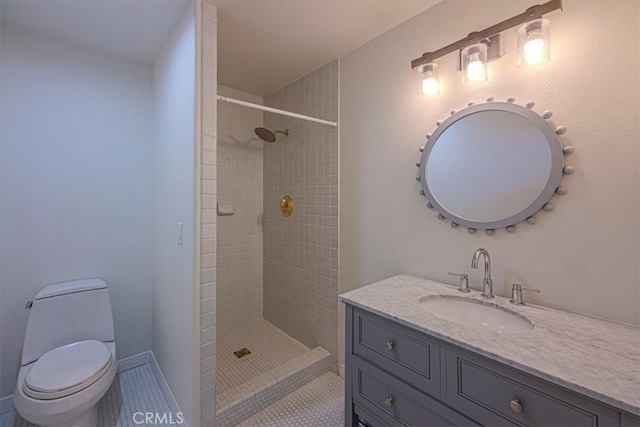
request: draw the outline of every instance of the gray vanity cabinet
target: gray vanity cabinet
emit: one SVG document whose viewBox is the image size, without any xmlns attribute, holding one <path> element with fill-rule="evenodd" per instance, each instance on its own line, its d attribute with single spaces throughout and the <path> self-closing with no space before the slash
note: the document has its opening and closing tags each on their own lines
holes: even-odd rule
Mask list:
<svg viewBox="0 0 640 427">
<path fill-rule="evenodd" d="M 345 403 L 346 425 L 393 426 L 537 426 L 581 426 L 638 426 L 638 418 L 500 363 L 450 344 L 401 324 L 346 304 L 346 360 Z"/>
</svg>

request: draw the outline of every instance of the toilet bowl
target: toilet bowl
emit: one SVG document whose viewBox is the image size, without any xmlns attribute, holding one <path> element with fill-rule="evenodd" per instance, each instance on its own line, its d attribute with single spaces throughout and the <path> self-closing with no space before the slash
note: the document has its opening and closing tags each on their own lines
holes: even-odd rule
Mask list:
<svg viewBox="0 0 640 427">
<path fill-rule="evenodd" d="M 105 394 L 113 382 L 117 369 L 117 357 L 114 339 L 112 314 L 106 284 L 100 279 L 88 279 L 47 286 L 35 296 L 29 319 L 22 354 L 22 362 L 14 394 L 14 404 L 20 415 L 28 421 L 43 426 L 61 427 L 76 426 L 89 427 L 96 426 L 98 421 L 96 404 Z"/>
</svg>

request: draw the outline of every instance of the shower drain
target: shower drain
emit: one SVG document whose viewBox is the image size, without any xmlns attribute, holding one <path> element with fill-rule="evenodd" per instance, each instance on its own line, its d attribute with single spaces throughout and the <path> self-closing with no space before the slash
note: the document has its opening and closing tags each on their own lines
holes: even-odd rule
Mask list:
<svg viewBox="0 0 640 427">
<path fill-rule="evenodd" d="M 242 349 L 235 351 L 234 350 L 234 355 L 238 358 L 242 358 L 252 353 L 246 348 L 242 348 Z"/>
</svg>

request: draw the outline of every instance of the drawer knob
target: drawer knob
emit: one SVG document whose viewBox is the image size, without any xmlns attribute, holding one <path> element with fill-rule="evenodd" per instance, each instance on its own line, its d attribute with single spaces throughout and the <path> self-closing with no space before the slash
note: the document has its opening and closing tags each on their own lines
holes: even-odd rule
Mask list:
<svg viewBox="0 0 640 427">
<path fill-rule="evenodd" d="M 384 402 L 387 407 L 392 407 L 393 403 L 393 401 L 392 397 L 387 397 L 389 398 L 386 398 Z"/>
<path fill-rule="evenodd" d="M 394 346 L 394 345 L 393 341 L 390 341 L 385 344 L 386 349 L 390 351 L 393 350 Z"/>
<path fill-rule="evenodd" d="M 511 408 L 514 412 L 518 413 L 522 413 L 523 411 L 523 407 L 520 401 L 516 399 L 514 399 L 509 402 L 510 409 Z"/>
</svg>

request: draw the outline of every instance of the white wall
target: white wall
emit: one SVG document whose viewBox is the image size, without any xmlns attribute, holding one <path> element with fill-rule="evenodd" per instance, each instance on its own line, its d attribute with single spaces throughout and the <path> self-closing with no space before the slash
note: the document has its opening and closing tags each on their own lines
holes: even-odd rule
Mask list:
<svg viewBox="0 0 640 427">
<path fill-rule="evenodd" d="M 0 118 L 0 334 L 0 396 L 12 395 L 19 364 L 19 359 L 29 311 L 24 309 L 25 302 L 32 299 L 38 290 L 51 283 L 86 277 L 102 277 L 108 284 L 113 308 L 118 356 L 122 358 L 151 349 L 151 307 L 152 130 L 152 88 L 149 68 L 71 45 L 3 26 L 2 30 Z"/>
<path fill-rule="evenodd" d="M 540 295 L 527 295 L 528 301 L 636 324 L 640 323 L 639 296 L 639 169 L 638 158 L 639 124 L 638 1 L 564 0 L 564 10 L 547 15 L 552 21 L 552 61 L 533 71 L 516 68 L 517 29 L 503 33 L 504 57 L 489 64 L 489 81 L 478 86 L 462 85 L 453 54 L 440 60 L 440 74 L 443 84 L 442 95 L 430 100 L 417 98 L 417 75 L 410 68 L 410 61 L 426 51 L 435 50 L 467 35 L 521 12 L 538 1 L 446 0 L 367 44 L 341 59 L 341 226 L 340 289 L 341 293 L 402 272 L 452 283 L 458 280 L 447 276 L 447 271 L 469 272 L 472 287 L 479 288 L 483 271 L 470 269 L 471 256 L 477 247 L 486 247 L 492 257 L 495 293 L 507 296 L 512 281 L 543 290 Z M 470 236 L 462 227 L 452 230 L 446 222 L 438 221 L 418 193 L 415 162 L 419 160 L 418 148 L 425 143 L 424 134 L 433 131 L 437 120 L 446 118 L 451 110 L 463 108 L 470 100 L 481 101 L 491 95 L 502 101 L 513 94 L 521 105 L 530 99 L 536 101 L 536 111 L 553 110 L 553 122 L 569 127 L 563 141 L 576 147 L 576 152 L 565 160 L 576 168 L 576 173 L 562 180 L 570 193 L 553 199 L 555 212 L 538 214 L 536 225 L 519 224 L 515 235 L 499 230 L 492 238 L 480 232 Z"/>
<path fill-rule="evenodd" d="M 153 225 L 153 267 L 152 350 L 165 377 L 187 421 L 193 425 L 194 382 L 192 359 L 197 343 L 194 339 L 194 277 L 195 147 L 195 23 L 193 3 L 187 9 L 155 64 L 153 70 L 153 82 L 155 131 L 153 189 L 154 220 Z M 183 245 L 178 244 L 178 222 L 183 224 Z"/>
</svg>

